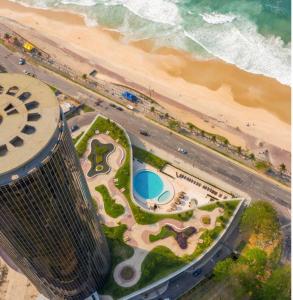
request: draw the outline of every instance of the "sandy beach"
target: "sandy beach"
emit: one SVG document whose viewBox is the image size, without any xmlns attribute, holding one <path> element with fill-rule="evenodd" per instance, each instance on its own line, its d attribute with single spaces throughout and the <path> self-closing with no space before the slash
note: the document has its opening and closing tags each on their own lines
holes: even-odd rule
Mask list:
<svg viewBox="0 0 293 300">
<path fill-rule="evenodd" d="M 265 149 L 274 149 L 273 153 L 277 153 L 280 158 L 272 157 L 273 163 L 278 163 L 282 160 L 289 164 L 290 156 L 290 128 L 291 120 L 290 87 L 282 84 L 275 80 L 261 75 L 252 74 L 217 59 L 202 61 L 196 60 L 188 53 L 167 48 L 155 49 L 152 41 L 148 40 L 136 42 L 130 42 L 124 37 L 118 33 L 101 28 L 86 26 L 82 17 L 69 12 L 53 11 L 29 8 L 4 0 L 0 0 L 0 16 L 5 17 L 0 19 L 0 23 L 7 24 L 15 30 L 49 53 L 58 60 L 69 65 L 74 69 L 87 73 L 91 71 L 94 65 L 99 65 L 117 75 L 117 77 L 100 72 L 101 79 L 119 82 L 121 78 L 152 90 L 171 99 L 171 101 L 159 97 L 155 99 L 176 117 L 181 120 L 191 122 L 209 131 L 226 136 L 231 143 L 259 151 L 259 141 L 264 144 Z M 81 61 L 73 57 L 72 52 L 86 59 Z M 18 25 L 22 24 L 31 29 Z M 11 23 L 8 19 L 16 21 Z"/>
</svg>

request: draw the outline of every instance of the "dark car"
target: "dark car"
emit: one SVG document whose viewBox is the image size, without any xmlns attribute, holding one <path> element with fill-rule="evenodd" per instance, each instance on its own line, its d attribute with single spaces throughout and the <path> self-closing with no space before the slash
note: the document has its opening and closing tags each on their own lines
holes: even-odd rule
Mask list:
<svg viewBox="0 0 293 300">
<path fill-rule="evenodd" d="M 141 130 L 138 132 L 142 135 L 146 136 L 150 136 L 150 134 L 145 130 Z"/>
<path fill-rule="evenodd" d="M 99 100 L 95 102 L 95 105 L 98 106 L 102 103 L 104 102 L 101 100 Z"/>
<path fill-rule="evenodd" d="M 118 106 L 115 108 L 120 111 L 123 111 L 124 109 L 122 107 Z"/>
<path fill-rule="evenodd" d="M 79 126 L 78 125 L 74 125 L 70 128 L 71 132 L 73 132 L 79 129 Z"/>
<path fill-rule="evenodd" d="M 201 268 L 196 270 L 191 274 L 195 277 L 196 277 L 200 275 L 201 273 L 202 275 L 202 269 Z"/>
</svg>

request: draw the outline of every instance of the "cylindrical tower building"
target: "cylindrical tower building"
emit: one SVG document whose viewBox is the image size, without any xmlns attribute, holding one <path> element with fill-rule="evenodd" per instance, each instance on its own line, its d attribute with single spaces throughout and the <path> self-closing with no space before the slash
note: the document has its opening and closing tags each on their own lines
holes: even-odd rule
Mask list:
<svg viewBox="0 0 293 300">
<path fill-rule="evenodd" d="M 110 269 L 110 259 L 106 240 L 101 230 L 99 222 L 92 206 L 91 196 L 71 139 L 65 120 L 53 91 L 48 86 L 36 79 L 21 74 L 0 74 L 0 246 L 13 260 L 42 293 L 50 299 L 85 299 L 103 285 L 104 279 Z"/>
</svg>

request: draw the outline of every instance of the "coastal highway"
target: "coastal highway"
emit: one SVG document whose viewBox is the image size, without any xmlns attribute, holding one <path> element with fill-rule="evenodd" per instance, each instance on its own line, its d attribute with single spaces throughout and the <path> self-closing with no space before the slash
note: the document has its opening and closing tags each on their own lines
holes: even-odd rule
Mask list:
<svg viewBox="0 0 293 300">
<path fill-rule="evenodd" d="M 54 86 L 71 97 L 79 99 L 97 110 L 97 111 L 119 123 L 132 135 L 136 137 L 143 142 L 143 138 L 139 133 L 139 128 L 146 128 L 150 134 L 150 137 L 143 137 L 156 148 L 160 148 L 176 156 L 180 155 L 181 159 L 190 164 L 207 173 L 224 181 L 249 195 L 253 199 L 261 199 L 269 201 L 276 206 L 279 213 L 280 222 L 284 229 L 286 239 L 290 233 L 290 215 L 289 210 L 291 206 L 291 194 L 289 189 L 276 182 L 259 175 L 215 152 L 209 150 L 176 134 L 170 134 L 169 130 L 161 127 L 145 119 L 140 114 L 125 109 L 121 112 L 109 106 L 109 102 L 105 101 L 101 106 L 95 106 L 95 102 L 102 97 L 58 75 L 40 67 L 28 64 L 21 66 L 17 65 L 20 54 L 12 52 L 1 45 L 0 48 L 0 64 L 5 67 L 8 72 L 16 72 L 23 73 L 23 69 L 33 73 L 37 76 L 36 77 L 48 84 Z M 188 155 L 183 155 L 176 152 L 178 147 L 184 148 L 188 151 Z M 90 113 L 87 118 L 86 114 L 84 122 L 89 122 Z"/>
</svg>

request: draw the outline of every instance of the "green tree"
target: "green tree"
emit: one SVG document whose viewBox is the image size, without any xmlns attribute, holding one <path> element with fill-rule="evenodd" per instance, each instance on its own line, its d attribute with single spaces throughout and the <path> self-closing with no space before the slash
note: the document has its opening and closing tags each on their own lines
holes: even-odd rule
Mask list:
<svg viewBox="0 0 293 300">
<path fill-rule="evenodd" d="M 250 159 L 254 161 L 255 160 L 255 156 L 254 153 L 250 153 L 249 158 Z"/>
<path fill-rule="evenodd" d="M 256 275 L 264 275 L 267 265 L 268 261 L 266 252 L 264 250 L 257 248 L 252 248 L 247 251 L 244 256 L 241 257 L 239 262 L 248 266 L 252 273 L 254 273 L 256 277 Z"/>
<path fill-rule="evenodd" d="M 152 112 L 156 111 L 155 110 L 155 107 L 153 105 L 150 110 Z"/>
<path fill-rule="evenodd" d="M 279 267 L 273 271 L 271 275 L 265 283 L 264 283 L 262 288 L 260 292 L 260 295 L 259 299 L 266 300 L 287 300 L 291 299 L 291 277 L 290 266 L 288 265 L 284 265 L 286 266 Z"/>
<path fill-rule="evenodd" d="M 82 79 L 86 80 L 87 78 L 87 74 L 82 74 Z"/>
<path fill-rule="evenodd" d="M 234 261 L 230 258 L 228 258 L 224 260 L 217 263 L 214 269 L 215 280 L 216 279 L 218 281 L 222 281 L 226 279 L 231 276 L 232 270 L 234 266 Z"/>
<path fill-rule="evenodd" d="M 195 125 L 189 122 L 187 124 L 190 130 L 193 130 L 195 127 Z"/>
<path fill-rule="evenodd" d="M 276 211 L 268 202 L 264 201 L 257 201 L 247 208 L 242 216 L 240 226 L 243 231 L 250 234 L 253 233 L 258 234 L 262 234 L 265 240 L 273 240 L 279 237 L 280 232 L 279 231 L 279 224 Z"/>
</svg>

